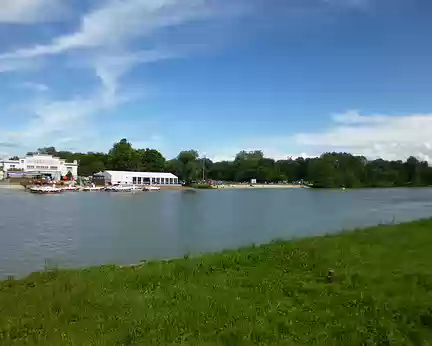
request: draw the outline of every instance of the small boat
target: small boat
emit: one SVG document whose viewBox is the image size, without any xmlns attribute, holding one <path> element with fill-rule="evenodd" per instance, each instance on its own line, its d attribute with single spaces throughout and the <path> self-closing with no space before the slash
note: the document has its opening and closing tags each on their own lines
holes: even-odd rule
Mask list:
<svg viewBox="0 0 432 346">
<path fill-rule="evenodd" d="M 89 186 L 81 188 L 81 191 L 86 192 L 97 192 L 104 191 L 104 187 L 94 187 Z"/>
<path fill-rule="evenodd" d="M 68 186 L 62 187 L 62 190 L 65 192 L 77 192 L 81 189 L 79 187 L 71 186 L 72 185 Z"/>
<path fill-rule="evenodd" d="M 39 186 L 31 187 L 30 190 L 31 193 L 46 194 L 55 194 L 63 192 L 63 189 L 59 188 L 56 188 L 54 183 L 54 185 L 52 186 Z"/>
<path fill-rule="evenodd" d="M 113 191 L 113 190 L 115 186 L 116 185 L 109 185 L 105 186 L 104 190 L 108 192 Z"/>
<path fill-rule="evenodd" d="M 116 192 L 129 192 L 131 191 L 131 187 L 129 186 L 124 186 L 118 185 L 120 186 L 114 186 L 111 190 L 111 191 Z"/>
<path fill-rule="evenodd" d="M 134 185 L 129 185 L 125 184 L 125 185 L 118 184 L 116 185 L 109 185 L 104 188 L 106 190 L 104 191 L 113 192 L 132 192 L 141 191 L 142 189 Z"/>
<path fill-rule="evenodd" d="M 85 187 L 81 189 L 81 191 L 86 192 L 99 192 L 104 190 L 104 187 Z"/>
<path fill-rule="evenodd" d="M 96 187 L 95 184 L 90 185 L 92 186 L 85 186 L 81 188 L 81 191 L 86 192 L 94 192 L 103 191 L 104 189 L 104 187 Z"/>
<path fill-rule="evenodd" d="M 153 192 L 162 190 L 161 189 L 161 188 L 156 186 L 147 186 L 143 188 L 143 191 L 148 191 Z"/>
</svg>

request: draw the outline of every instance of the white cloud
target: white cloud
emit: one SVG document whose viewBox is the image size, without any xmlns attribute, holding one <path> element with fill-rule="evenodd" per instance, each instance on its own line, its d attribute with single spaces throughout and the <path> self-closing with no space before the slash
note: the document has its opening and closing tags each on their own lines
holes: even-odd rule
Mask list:
<svg viewBox="0 0 432 346">
<path fill-rule="evenodd" d="M 168 51 L 151 50 L 147 51 L 142 51 L 134 53 L 123 53 L 115 55 L 105 56 L 100 56 L 96 58 L 90 63 L 94 65 L 96 75 L 99 77 L 107 92 L 107 96 L 115 94 L 118 88 L 118 79 L 126 73 L 136 65 L 150 63 L 162 60 L 176 57 L 177 55 Z"/>
<path fill-rule="evenodd" d="M 58 20 L 65 12 L 63 0 L 1 0 L 0 9 L 0 23 L 10 23 L 27 24 L 36 22 L 51 21 Z"/>
<path fill-rule="evenodd" d="M 35 69 L 41 66 L 40 60 L 36 59 L 37 60 L 9 59 L 1 59 L 0 57 L 0 73 L 19 71 L 26 71 L 30 70 Z"/>
<path fill-rule="evenodd" d="M 73 33 L 55 38 L 51 43 L 44 45 L 38 45 L 28 48 L 20 49 L 14 52 L 0 55 L 0 59 L 18 59 L 57 54 L 76 49 L 89 49 L 104 48 L 123 47 L 134 39 L 152 34 L 155 30 L 171 26 L 179 25 L 187 21 L 204 17 L 211 12 L 205 0 L 132 0 L 125 1 L 119 0 L 110 0 L 107 5 L 91 12 L 83 17 L 79 30 Z"/>
<path fill-rule="evenodd" d="M 50 90 L 50 88 L 46 85 L 42 83 L 38 83 L 32 82 L 26 81 L 28 82 L 24 82 L 18 86 L 25 89 L 27 89 L 32 90 L 38 92 L 45 92 Z"/>
<path fill-rule="evenodd" d="M 323 2 L 328 4 L 328 5 L 340 7 L 346 7 L 350 8 L 363 9 L 363 10 L 368 8 L 373 0 L 322 0 Z"/>
<path fill-rule="evenodd" d="M 62 143 L 62 138 L 77 138 L 82 135 L 82 131 L 92 127 L 89 117 L 101 111 L 107 111 L 113 108 L 123 101 L 122 99 L 113 97 L 107 98 L 103 89 L 85 98 L 78 97 L 68 100 L 48 100 L 36 102 L 33 106 L 33 110 L 35 115 L 32 119 L 21 131 L 12 133 L 2 133 L 1 137 L 14 142 L 25 143 L 26 147 L 33 150 L 41 145 L 56 145 L 56 143 Z"/>
<path fill-rule="evenodd" d="M 227 140 L 221 145 L 205 148 L 210 158 L 216 161 L 225 160 L 232 160 L 239 151 L 262 150 L 266 156 L 277 160 L 281 159 L 302 157 L 306 158 L 318 156 L 325 152 L 347 152 L 357 155 L 363 155 L 370 159 L 382 158 L 390 160 L 405 160 L 411 155 L 432 164 L 432 114 L 411 114 L 399 116 L 393 115 L 364 115 L 357 111 L 347 111 L 349 112 L 334 115 L 327 129 L 321 131 L 300 133 L 289 136 L 281 137 L 274 136 L 268 137 L 258 137 L 232 141 Z"/>
<path fill-rule="evenodd" d="M 291 139 L 296 145 L 315 152 L 320 152 L 332 150 L 349 152 L 371 158 L 404 159 L 412 155 L 432 163 L 432 114 L 416 114 L 400 116 L 382 115 L 365 116 L 355 111 L 351 111 L 344 114 L 334 116 L 332 125 L 329 129 L 322 132 L 298 134 Z"/>
<path fill-rule="evenodd" d="M 179 25 L 191 20 L 205 16 L 210 13 L 206 0 L 108 0 L 100 7 L 83 16 L 80 26 L 76 32 L 54 38 L 51 43 L 36 45 L 0 55 L 0 72 L 7 72 L 19 70 L 23 66 L 30 64 L 37 58 L 75 51 L 79 53 L 81 64 L 85 61 L 85 67 L 91 67 L 101 83 L 100 91 L 92 95 L 83 97 L 74 97 L 64 100 L 39 101 L 33 108 L 35 117 L 21 133 L 21 141 L 26 141 L 30 145 L 43 141 L 57 139 L 65 134 L 73 121 L 82 123 L 103 110 L 112 109 L 118 104 L 126 101 L 131 96 L 119 89 L 119 79 L 137 64 L 143 64 L 178 56 L 178 54 L 165 50 L 155 49 L 132 51 L 130 43 L 136 39 L 151 35 L 156 30 L 170 26 Z M 47 89 L 44 86 L 26 82 L 23 86 L 37 90 Z M 81 134 L 77 133 L 75 139 Z M 0 134 L 5 137 L 6 133 Z"/>
</svg>

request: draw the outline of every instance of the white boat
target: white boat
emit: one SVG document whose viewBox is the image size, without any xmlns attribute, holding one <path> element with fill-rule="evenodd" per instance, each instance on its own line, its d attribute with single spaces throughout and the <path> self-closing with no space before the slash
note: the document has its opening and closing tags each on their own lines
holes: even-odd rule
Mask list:
<svg viewBox="0 0 432 346">
<path fill-rule="evenodd" d="M 31 193 L 46 194 L 55 194 L 63 192 L 63 189 L 59 188 L 56 188 L 55 184 L 52 186 L 39 186 L 31 187 L 30 190 Z"/>
<path fill-rule="evenodd" d="M 90 185 L 92 186 L 86 186 L 81 188 L 81 191 L 86 192 L 94 192 L 103 191 L 104 189 L 104 187 L 96 187 L 95 184 Z"/>
<path fill-rule="evenodd" d="M 80 191 L 87 192 L 99 192 L 104 190 L 104 187 L 84 187 L 80 189 L 82 190 Z"/>
<path fill-rule="evenodd" d="M 79 187 L 71 186 L 64 186 L 66 187 L 62 187 L 62 190 L 65 192 L 78 192 L 80 190 Z"/>
<path fill-rule="evenodd" d="M 143 191 L 148 191 L 153 192 L 162 190 L 161 189 L 161 188 L 156 186 L 145 186 L 143 189 Z"/>
<path fill-rule="evenodd" d="M 107 191 L 118 192 L 131 192 L 140 191 L 142 190 L 138 187 L 134 185 L 114 185 L 106 188 Z"/>
</svg>

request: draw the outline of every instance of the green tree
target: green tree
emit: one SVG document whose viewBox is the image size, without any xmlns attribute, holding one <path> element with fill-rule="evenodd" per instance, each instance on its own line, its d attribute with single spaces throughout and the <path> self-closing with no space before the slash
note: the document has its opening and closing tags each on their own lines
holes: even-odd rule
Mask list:
<svg viewBox="0 0 432 346">
<path fill-rule="evenodd" d="M 308 168 L 308 172 L 307 181 L 311 182 L 314 185 L 312 186 L 321 188 L 328 187 L 332 188 L 335 187 L 339 187 L 338 185 L 336 176 L 337 176 L 336 168 L 333 162 L 324 158 L 325 157 L 320 157 L 311 161 Z"/>
<path fill-rule="evenodd" d="M 137 150 L 137 154 L 139 158 L 140 166 L 140 171 L 159 172 L 163 172 L 165 168 L 166 160 L 162 154 L 158 150 L 152 149 L 141 149 Z"/>
<path fill-rule="evenodd" d="M 11 160 L 12 160 L 16 161 L 20 159 L 18 156 L 14 156 L 8 159 Z"/>
<path fill-rule="evenodd" d="M 198 161 L 199 155 L 197 151 L 193 150 L 187 151 L 181 151 L 177 157 L 178 165 L 178 169 L 180 173 L 180 178 L 186 182 L 186 184 L 190 184 L 195 181 L 198 180 L 200 168 L 200 165 Z"/>
<path fill-rule="evenodd" d="M 124 171 L 134 171 L 138 170 L 140 165 L 138 153 L 133 149 L 131 144 L 125 139 L 123 139 L 119 142 L 114 144 L 108 155 L 109 157 L 108 159 L 110 167 L 115 170 Z"/>
<path fill-rule="evenodd" d="M 57 155 L 57 152 L 55 147 L 42 147 L 44 148 L 39 148 L 37 151 L 37 153 L 42 154 L 50 155 L 54 156 Z"/>
<path fill-rule="evenodd" d="M 233 163 L 234 162 L 226 161 L 222 161 L 220 162 L 216 162 L 211 165 L 210 169 L 208 174 L 209 178 L 219 181 L 234 181 L 235 179 L 235 167 Z"/>
<path fill-rule="evenodd" d="M 254 151 L 248 151 L 250 152 L 243 151 L 239 152 L 236 156 L 234 162 L 236 172 L 235 175 L 235 181 L 249 181 L 252 179 L 256 179 L 260 181 L 264 181 L 264 172 L 260 170 L 260 164 L 264 158 L 262 151 L 256 150 Z"/>
<path fill-rule="evenodd" d="M 165 167 L 165 171 L 173 174 L 177 176 L 181 180 L 183 180 L 180 162 L 176 159 L 168 160 L 166 163 Z"/>
</svg>

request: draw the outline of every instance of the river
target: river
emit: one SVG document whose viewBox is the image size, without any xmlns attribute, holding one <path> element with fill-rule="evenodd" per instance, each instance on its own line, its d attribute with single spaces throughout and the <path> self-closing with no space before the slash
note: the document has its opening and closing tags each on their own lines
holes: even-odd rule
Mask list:
<svg viewBox="0 0 432 346">
<path fill-rule="evenodd" d="M 31 272 L 56 267 L 64 268 L 116 263 L 121 264 L 137 263 L 141 260 L 174 258 L 189 254 L 194 255 L 218 250 L 268 242 L 274 239 L 287 239 L 329 233 L 383 223 L 400 222 L 432 216 L 432 189 L 411 189 L 322 190 L 304 189 L 280 189 L 205 191 L 188 192 L 184 191 L 165 191 L 154 193 L 67 193 L 60 195 L 34 195 L 19 191 L 0 191 L 0 278 L 25 275 Z"/>
</svg>

